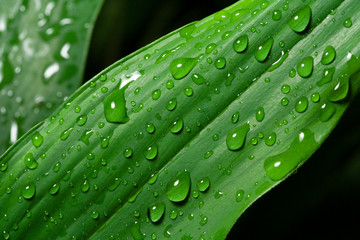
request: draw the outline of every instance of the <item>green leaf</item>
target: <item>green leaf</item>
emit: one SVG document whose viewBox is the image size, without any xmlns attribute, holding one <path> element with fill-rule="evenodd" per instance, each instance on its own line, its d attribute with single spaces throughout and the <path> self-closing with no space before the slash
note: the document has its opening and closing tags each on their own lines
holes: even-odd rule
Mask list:
<svg viewBox="0 0 360 240">
<path fill-rule="evenodd" d="M 74 92 L 81 84 L 92 29 L 103 0 L 79 1 L 68 1 L 62 0 L 58 1 L 0 0 L 0 99 L 0 133 L 0 154 L 4 153 L 4 151 L 35 124 L 47 117 L 62 103 L 64 99 Z"/>
<path fill-rule="evenodd" d="M 26 134 L 1 157 L 0 190 L 0 216 L 7 216 L 0 220 L 1 231 L 10 235 L 12 239 L 36 238 L 81 239 L 224 239 L 239 216 L 258 198 L 282 181 L 307 160 L 325 140 L 341 117 L 352 99 L 360 90 L 359 43 L 356 38 L 359 28 L 360 7 L 356 0 L 320 2 L 306 1 L 293 1 L 289 4 L 281 2 L 241 1 L 201 21 L 185 26 L 112 65 L 78 90 L 50 117 Z M 311 20 L 302 32 L 295 31 L 288 25 L 293 13 L 305 7 L 311 8 Z M 301 60 L 312 56 L 312 70 L 301 77 L 295 70 Z M 322 54 L 327 46 L 332 46 L 336 52 L 335 60 L 328 65 L 321 64 Z M 234 49 L 234 42 L 245 33 L 248 37 L 248 45 L 242 53 Z M 322 78 L 325 68 L 335 68 L 333 79 L 322 82 L 320 87 L 316 83 Z M 264 51 L 256 58 L 260 45 L 272 38 L 270 52 Z M 272 20 L 271 11 L 282 11 L 281 19 Z M 38 164 L 29 169 L 24 162 L 24 157 Z M 107 120 L 106 111 L 120 110 L 110 115 L 112 120 Z M 353 22 L 350 28 L 343 25 L 350 17 Z M 42 135 L 42 145 L 32 143 L 37 142 Z"/>
</svg>

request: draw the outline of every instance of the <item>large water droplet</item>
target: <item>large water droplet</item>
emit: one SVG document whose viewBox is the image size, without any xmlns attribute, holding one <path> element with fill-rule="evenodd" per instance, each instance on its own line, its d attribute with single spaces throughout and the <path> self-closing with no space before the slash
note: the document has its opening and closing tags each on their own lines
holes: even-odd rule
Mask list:
<svg viewBox="0 0 360 240">
<path fill-rule="evenodd" d="M 104 111 L 105 117 L 108 122 L 115 123 L 125 123 L 129 121 L 130 120 L 127 114 L 125 95 L 125 91 L 127 87 L 127 86 L 120 88 L 120 83 L 117 88 L 114 89 L 110 95 L 105 98 L 103 102 L 104 104 Z"/>
<path fill-rule="evenodd" d="M 191 181 L 189 172 L 185 170 L 186 171 L 181 172 L 171 179 L 168 183 L 166 189 L 166 194 L 170 201 L 176 202 L 180 202 L 186 199 L 190 190 L 190 185 Z"/>
<path fill-rule="evenodd" d="M 174 78 L 174 79 L 179 80 L 183 78 L 188 75 L 191 70 L 195 67 L 197 63 L 197 59 L 193 58 L 180 58 L 173 60 L 170 65 L 170 72 Z"/>
<path fill-rule="evenodd" d="M 248 37 L 247 35 L 243 35 L 239 37 L 234 41 L 233 46 L 234 51 L 238 53 L 244 52 L 248 46 Z"/>
<path fill-rule="evenodd" d="M 334 48 L 335 47 L 329 46 L 328 45 L 325 49 L 321 59 L 321 63 L 324 65 L 327 65 L 333 62 L 336 56 L 336 52 Z"/>
<path fill-rule="evenodd" d="M 330 94 L 328 99 L 333 102 L 336 102 L 344 100 L 347 96 L 349 91 L 349 78 L 347 74 L 345 74 L 340 76 L 335 86 Z"/>
<path fill-rule="evenodd" d="M 35 184 L 32 182 L 28 184 L 23 188 L 22 193 L 23 198 L 29 200 L 33 198 L 35 194 L 36 190 Z"/>
<path fill-rule="evenodd" d="M 226 143 L 229 150 L 235 151 L 238 150 L 244 145 L 246 136 L 249 130 L 250 130 L 250 126 L 249 124 L 245 124 L 243 125 L 238 127 L 229 132 L 226 139 Z"/>
<path fill-rule="evenodd" d="M 162 202 L 158 202 L 149 206 L 148 211 L 150 220 L 155 223 L 159 221 L 162 217 L 164 215 L 165 209 L 165 204 Z"/>
<path fill-rule="evenodd" d="M 328 68 L 324 69 L 324 71 L 322 75 L 322 77 L 316 84 L 319 86 L 321 86 L 331 81 L 332 81 L 333 76 L 335 72 L 335 67 L 331 67 L 333 68 Z"/>
<path fill-rule="evenodd" d="M 37 148 L 41 146 L 43 142 L 43 136 L 38 132 L 37 132 L 33 135 L 32 140 L 32 142 L 35 147 Z"/>
<path fill-rule="evenodd" d="M 266 60 L 269 55 L 271 49 L 274 41 L 272 37 L 271 37 L 268 39 L 263 43 L 259 44 L 257 48 L 255 50 L 255 57 L 257 61 L 262 62 Z"/>
<path fill-rule="evenodd" d="M 310 56 L 303 59 L 298 63 L 297 67 L 297 71 L 300 77 L 306 78 L 310 76 L 313 70 L 313 58 Z"/>
<path fill-rule="evenodd" d="M 226 59 L 223 57 L 221 57 L 217 59 L 215 63 L 215 67 L 218 69 L 222 69 L 225 68 L 226 64 Z"/>
<path fill-rule="evenodd" d="M 295 108 L 296 112 L 301 113 L 305 112 L 308 106 L 308 99 L 304 96 L 301 97 L 297 100 L 295 104 Z"/>
<path fill-rule="evenodd" d="M 309 6 L 305 6 L 294 14 L 290 19 L 288 22 L 289 27 L 294 31 L 299 33 L 304 31 L 308 25 L 310 21 L 311 17 L 311 9 Z"/>
<path fill-rule="evenodd" d="M 183 122 L 182 118 L 180 118 L 178 119 L 172 123 L 170 131 L 175 134 L 180 132 L 183 128 Z"/>
<path fill-rule="evenodd" d="M 273 132 L 265 138 L 265 143 L 267 146 L 271 146 L 275 144 L 276 140 L 276 134 L 277 133 Z"/>
<path fill-rule="evenodd" d="M 264 163 L 264 168 L 266 173 L 273 181 L 277 181 L 282 179 L 288 175 L 292 171 L 302 162 L 308 158 L 312 154 L 312 150 L 318 145 L 314 138 L 313 133 L 309 130 L 304 130 L 299 133 L 297 138 L 292 142 L 288 150 L 280 154 L 267 158 Z"/>
<path fill-rule="evenodd" d="M 151 145 L 146 149 L 145 154 L 145 158 L 149 160 L 151 160 L 155 159 L 158 153 L 158 147 L 156 143 L 155 143 Z"/>
<path fill-rule="evenodd" d="M 32 154 L 33 153 L 28 153 L 24 158 L 24 162 L 27 168 L 31 169 L 32 170 L 36 168 L 37 168 L 38 164 L 35 160 Z"/>
</svg>

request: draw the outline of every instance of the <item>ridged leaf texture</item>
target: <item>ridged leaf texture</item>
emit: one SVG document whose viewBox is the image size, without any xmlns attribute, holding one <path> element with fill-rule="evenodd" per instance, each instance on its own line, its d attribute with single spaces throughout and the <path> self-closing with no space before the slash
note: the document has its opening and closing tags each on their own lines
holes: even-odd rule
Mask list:
<svg viewBox="0 0 360 240">
<path fill-rule="evenodd" d="M 102 72 L 78 90 L 49 118 L 39 124 L 26 134 L 1 157 L 0 190 L 0 217 L 0 230 L 12 239 L 198 239 L 224 239 L 239 216 L 258 198 L 285 179 L 307 160 L 326 139 L 360 88 L 359 68 L 359 32 L 360 6 L 357 0 L 309 1 L 254 1 L 239 2 L 203 20 L 188 25 L 166 36 L 121 60 Z"/>
</svg>

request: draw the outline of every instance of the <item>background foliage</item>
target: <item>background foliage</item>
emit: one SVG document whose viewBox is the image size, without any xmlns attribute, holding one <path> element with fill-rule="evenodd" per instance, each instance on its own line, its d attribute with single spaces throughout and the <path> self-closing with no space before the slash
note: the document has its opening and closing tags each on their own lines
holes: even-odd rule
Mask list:
<svg viewBox="0 0 360 240">
<path fill-rule="evenodd" d="M 345 239 L 354 239 L 358 236 L 356 220 L 360 213 L 360 177 L 360 126 L 359 122 L 360 112 L 360 101 L 359 96 L 348 110 L 339 124 L 322 147 L 303 166 L 298 173 L 291 176 L 277 187 L 256 201 L 241 217 L 230 233 L 228 239 L 239 239 L 239 237 L 251 239 L 304 239 L 308 238 Z M 190 22 L 201 19 L 237 1 L 235 0 L 141 0 L 107 0 L 102 10 L 94 31 L 85 75 L 85 79 L 89 79 L 103 69 L 117 60 L 164 35 Z"/>
</svg>

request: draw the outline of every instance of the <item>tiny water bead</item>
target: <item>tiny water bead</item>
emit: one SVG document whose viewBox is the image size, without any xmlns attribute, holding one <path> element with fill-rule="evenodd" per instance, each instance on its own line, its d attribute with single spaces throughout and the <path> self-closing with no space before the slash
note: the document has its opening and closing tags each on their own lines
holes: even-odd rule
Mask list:
<svg viewBox="0 0 360 240">
<path fill-rule="evenodd" d="M 282 11 L 280 10 L 274 10 L 272 14 L 272 19 L 275 21 L 279 21 L 282 17 Z"/>
<path fill-rule="evenodd" d="M 250 129 L 250 125 L 248 124 L 244 124 L 234 129 L 228 133 L 226 140 L 226 144 L 229 150 L 234 151 L 238 150 L 243 147 L 243 146 L 245 142 L 246 136 Z"/>
<path fill-rule="evenodd" d="M 256 119 L 258 122 L 262 122 L 264 120 L 265 116 L 265 112 L 263 107 L 259 107 L 256 112 Z"/>
<path fill-rule="evenodd" d="M 32 142 L 34 146 L 35 147 L 37 148 L 41 146 L 43 142 L 43 136 L 38 132 L 37 132 L 33 135 L 32 140 Z"/>
<path fill-rule="evenodd" d="M 100 216 L 99 212 L 97 211 L 92 211 L 91 214 L 91 218 L 95 220 L 98 220 Z"/>
<path fill-rule="evenodd" d="M 193 94 L 193 89 L 191 88 L 186 88 L 184 89 L 184 93 L 187 97 L 191 97 Z"/>
<path fill-rule="evenodd" d="M 329 46 L 328 45 L 325 49 L 321 59 L 321 63 L 324 65 L 327 65 L 333 62 L 336 56 L 336 52 L 334 48 L 335 47 Z"/>
<path fill-rule="evenodd" d="M 155 159 L 158 153 L 158 147 L 156 143 L 153 144 L 146 149 L 145 154 L 145 158 L 149 160 L 151 160 Z"/>
<path fill-rule="evenodd" d="M 265 140 L 265 144 L 268 146 L 271 146 L 275 144 L 276 140 L 276 133 L 274 132 L 273 131 L 270 135 L 266 136 Z"/>
<path fill-rule="evenodd" d="M 202 85 L 204 84 L 206 80 L 202 75 L 196 73 L 191 76 L 191 77 L 194 83 L 198 85 Z"/>
<path fill-rule="evenodd" d="M 149 134 L 153 134 L 154 133 L 156 128 L 155 127 L 153 123 L 147 123 L 146 126 L 146 130 Z"/>
<path fill-rule="evenodd" d="M 132 156 L 133 152 L 132 148 L 129 148 L 125 149 L 123 153 L 124 157 L 129 158 Z"/>
<path fill-rule="evenodd" d="M 209 188 L 210 184 L 210 179 L 207 177 L 200 179 L 197 183 L 197 187 L 200 192 L 204 192 Z"/>
<path fill-rule="evenodd" d="M 22 191 L 22 194 L 23 198 L 29 200 L 33 198 L 35 194 L 36 190 L 36 187 L 34 183 L 32 182 L 26 185 L 25 186 Z"/>
<path fill-rule="evenodd" d="M 178 80 L 182 79 L 188 75 L 192 69 L 196 66 L 197 62 L 197 59 L 195 58 L 180 58 L 173 60 L 170 65 L 170 72 L 172 75 L 174 79 Z"/>
<path fill-rule="evenodd" d="M 308 107 L 308 99 L 304 96 L 301 97 L 297 100 L 295 104 L 295 108 L 296 112 L 301 113 L 305 112 Z"/>
<path fill-rule="evenodd" d="M 226 59 L 223 57 L 219 58 L 218 58 L 215 63 L 215 67 L 218 69 L 222 69 L 225 68 L 226 64 Z"/>
<path fill-rule="evenodd" d="M 174 87 L 174 83 L 173 80 L 169 80 L 168 82 L 167 80 L 166 87 L 166 88 L 170 90 L 171 89 Z"/>
<path fill-rule="evenodd" d="M 170 214 L 170 219 L 175 220 L 176 219 L 178 214 L 178 210 L 177 209 L 173 209 Z"/>
<path fill-rule="evenodd" d="M 307 27 L 309 24 L 311 17 L 311 8 L 308 6 L 306 6 L 296 12 L 294 14 L 290 19 L 288 22 L 289 27 L 294 31 L 298 33 L 300 33 L 304 31 Z"/>
<path fill-rule="evenodd" d="M 247 35 L 243 35 L 239 37 L 234 41 L 233 46 L 234 51 L 238 53 L 242 53 L 243 52 L 247 49 L 249 40 L 248 41 L 248 37 Z"/>
<path fill-rule="evenodd" d="M 37 168 L 38 164 L 35 160 L 32 154 L 33 153 L 28 153 L 24 158 L 24 162 L 27 168 L 31 169 L 32 170 L 36 168 Z"/>
<path fill-rule="evenodd" d="M 310 56 L 303 59 L 298 63 L 297 67 L 297 71 L 300 77 L 306 78 L 310 76 L 313 70 L 313 61 L 314 61 L 312 57 Z"/>
<path fill-rule="evenodd" d="M 170 131 L 175 134 L 180 132 L 183 128 L 183 122 L 182 118 L 180 118 L 178 119 L 172 123 L 172 125 Z"/>
<path fill-rule="evenodd" d="M 316 103 L 320 101 L 320 94 L 317 92 L 316 92 L 312 94 L 311 97 L 311 101 L 314 103 Z"/>
<path fill-rule="evenodd" d="M 239 112 L 235 112 L 232 116 L 232 119 L 231 120 L 233 124 L 237 123 L 239 119 Z"/>
<path fill-rule="evenodd" d="M 174 98 L 170 100 L 169 100 L 166 106 L 166 108 L 168 111 L 172 111 L 176 108 L 177 104 L 177 100 L 178 99 Z"/>
<path fill-rule="evenodd" d="M 308 129 L 303 129 L 298 135 L 287 150 L 277 155 L 267 158 L 264 163 L 264 169 L 266 173 L 273 181 L 277 181 L 282 179 L 294 170 L 295 170 L 297 166 L 311 155 L 312 151 L 316 149 L 319 145 L 314 138 L 314 134 Z M 308 149 L 310 151 L 304 151 L 304 149 Z"/>
<path fill-rule="evenodd" d="M 118 123 L 122 124 L 127 122 L 130 120 L 127 114 L 125 95 L 126 86 L 120 89 L 120 83 L 117 88 L 113 90 L 113 91 L 110 95 L 105 98 L 103 102 L 104 104 L 104 111 L 105 117 L 108 122 L 114 123 Z"/>
<path fill-rule="evenodd" d="M 148 207 L 148 212 L 150 220 L 154 223 L 158 222 L 162 217 L 164 215 L 165 209 L 165 204 L 162 202 L 158 202 L 153 204 Z"/>
<path fill-rule="evenodd" d="M 166 194 L 169 200 L 173 202 L 180 202 L 185 200 L 188 195 L 190 188 L 191 181 L 190 174 L 189 172 L 185 170 L 179 173 L 169 181 L 166 187 Z"/>
<path fill-rule="evenodd" d="M 352 20 L 349 18 L 345 20 L 343 26 L 344 24 L 344 27 L 348 28 L 352 27 Z"/>
<path fill-rule="evenodd" d="M 217 45 L 215 43 L 211 43 L 207 45 L 205 51 L 206 54 L 210 54 L 216 47 Z"/>
<path fill-rule="evenodd" d="M 331 67 L 333 68 L 328 68 L 324 69 L 321 79 L 316 83 L 318 85 L 316 86 L 321 86 L 332 81 L 334 73 L 335 73 L 335 67 Z"/>
<path fill-rule="evenodd" d="M 259 44 L 255 50 L 255 56 L 256 60 L 260 62 L 264 62 L 267 58 L 268 57 L 271 50 L 272 46 L 274 42 L 273 38 L 271 37 L 268 39 L 263 43 Z"/>
</svg>

